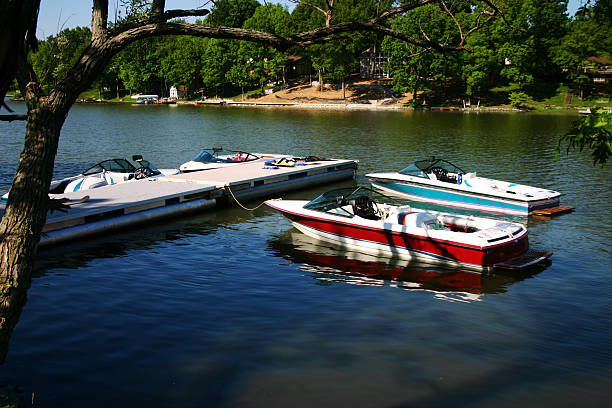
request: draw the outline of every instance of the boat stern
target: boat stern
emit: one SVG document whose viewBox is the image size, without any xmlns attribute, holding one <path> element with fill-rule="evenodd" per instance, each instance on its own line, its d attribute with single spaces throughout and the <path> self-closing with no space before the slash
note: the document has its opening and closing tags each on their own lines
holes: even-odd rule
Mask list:
<svg viewBox="0 0 612 408">
<path fill-rule="evenodd" d="M 496 264 L 502 263 L 522 255 L 529 250 L 529 245 L 528 234 L 526 233 L 512 241 L 496 246 L 494 246 L 486 250 L 483 259 L 483 266 L 488 267 L 492 267 Z"/>
<path fill-rule="evenodd" d="M 552 251 L 544 250 L 531 249 L 518 256 L 508 260 L 494 264 L 493 266 L 498 269 L 517 270 L 523 269 L 531 266 L 536 265 L 546 260 L 551 257 L 553 253 Z"/>
</svg>

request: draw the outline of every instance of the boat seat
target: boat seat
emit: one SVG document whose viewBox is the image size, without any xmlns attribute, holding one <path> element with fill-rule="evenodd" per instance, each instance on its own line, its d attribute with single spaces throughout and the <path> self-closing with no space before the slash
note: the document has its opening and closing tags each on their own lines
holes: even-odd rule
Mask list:
<svg viewBox="0 0 612 408">
<path fill-rule="evenodd" d="M 400 225 L 411 226 L 415 227 L 424 228 L 428 225 L 433 223 L 437 223 L 437 219 L 434 215 L 426 213 L 420 212 L 400 212 L 398 215 L 398 222 Z"/>
</svg>

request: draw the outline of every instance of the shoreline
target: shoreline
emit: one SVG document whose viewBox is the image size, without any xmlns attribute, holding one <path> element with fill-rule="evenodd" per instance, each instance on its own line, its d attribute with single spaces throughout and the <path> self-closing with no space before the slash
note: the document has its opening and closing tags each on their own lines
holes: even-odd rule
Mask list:
<svg viewBox="0 0 612 408">
<path fill-rule="evenodd" d="M 206 101 L 178 101 L 176 105 L 213 106 L 250 107 L 263 108 L 309 109 L 350 110 L 391 111 L 427 111 L 436 112 L 491 113 L 542 113 L 577 114 L 585 107 L 567 108 L 557 107 L 545 109 L 520 109 L 508 107 L 481 107 L 477 108 L 447 107 L 433 107 L 415 108 L 398 103 L 394 104 L 384 103 L 317 103 L 281 102 L 270 102 L 219 100 L 210 100 Z"/>
<path fill-rule="evenodd" d="M 237 101 L 224 99 L 201 101 L 177 101 L 171 104 L 165 103 L 141 104 L 145 106 L 165 106 L 169 105 L 184 106 L 190 105 L 195 107 L 204 106 L 222 106 L 243 107 L 293 109 L 315 109 L 355 111 L 359 110 L 380 111 L 422 111 L 441 112 L 486 113 L 535 113 L 578 114 L 587 107 L 576 107 L 568 108 L 560 107 L 521 109 L 500 106 L 496 107 L 488 107 L 468 108 L 449 106 L 440 106 L 416 108 L 399 103 L 384 103 L 382 99 L 360 103 L 325 103 L 313 102 L 309 103 L 293 102 L 244 101 Z M 85 100 L 77 100 L 74 104 L 102 104 L 141 105 L 129 101 Z M 6 102 L 24 103 L 23 100 L 10 99 Z M 612 109 L 612 107 L 603 107 L 603 109 Z"/>
</svg>

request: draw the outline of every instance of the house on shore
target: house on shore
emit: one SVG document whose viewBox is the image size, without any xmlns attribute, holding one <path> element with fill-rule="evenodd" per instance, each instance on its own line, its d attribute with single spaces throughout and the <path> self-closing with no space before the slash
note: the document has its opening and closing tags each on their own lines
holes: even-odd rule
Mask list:
<svg viewBox="0 0 612 408">
<path fill-rule="evenodd" d="M 390 73 L 385 69 L 385 65 L 388 60 L 388 58 L 385 53 L 381 51 L 380 46 L 376 45 L 367 49 L 360 55 L 360 76 L 363 78 L 369 79 L 390 78 Z"/>
<path fill-rule="evenodd" d="M 285 66 L 285 75 L 287 80 L 296 80 L 312 75 L 314 72 L 312 65 L 308 57 L 300 56 L 288 56 Z"/>
<path fill-rule="evenodd" d="M 189 97 L 188 92 L 188 88 L 184 85 L 179 85 L 178 87 L 172 86 L 169 91 L 169 98 L 172 99 L 181 99 Z"/>
<path fill-rule="evenodd" d="M 585 72 L 591 79 L 594 85 L 607 85 L 612 83 L 612 60 L 605 58 L 594 56 L 590 56 L 587 60 L 589 64 L 585 68 Z"/>
</svg>

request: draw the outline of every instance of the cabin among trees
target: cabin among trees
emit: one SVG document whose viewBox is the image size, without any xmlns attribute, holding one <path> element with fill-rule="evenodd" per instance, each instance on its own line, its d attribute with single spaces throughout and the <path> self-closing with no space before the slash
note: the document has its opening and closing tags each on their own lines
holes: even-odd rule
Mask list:
<svg viewBox="0 0 612 408">
<path fill-rule="evenodd" d="M 381 51 L 380 46 L 376 46 L 376 45 L 367 49 L 361 53 L 359 61 L 360 67 L 360 76 L 363 78 L 370 79 L 389 78 L 391 77 L 389 71 L 385 69 L 385 66 L 388 61 L 388 58 L 385 53 Z"/>
<path fill-rule="evenodd" d="M 297 80 L 306 77 L 313 74 L 314 72 L 311 62 L 308 57 L 291 55 L 287 57 L 286 66 L 286 80 Z"/>
<path fill-rule="evenodd" d="M 594 85 L 602 85 L 604 86 L 612 83 L 612 60 L 605 58 L 592 56 L 587 59 L 589 63 L 589 65 L 585 67 L 585 72 L 591 79 Z"/>
</svg>

